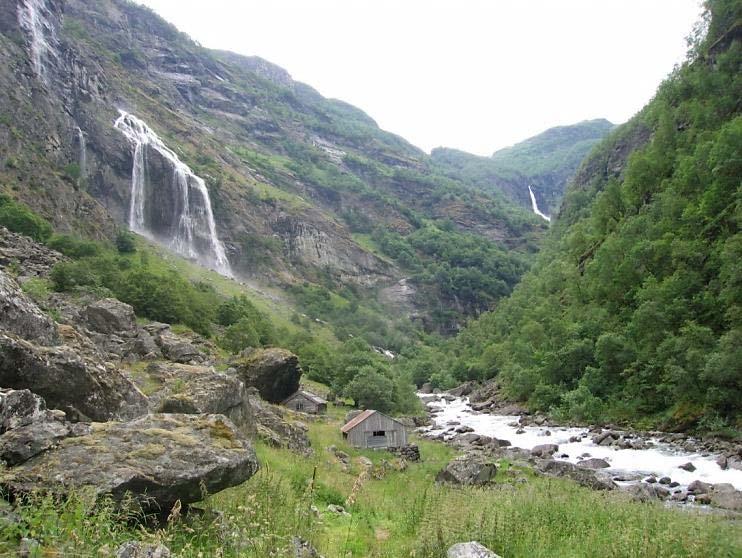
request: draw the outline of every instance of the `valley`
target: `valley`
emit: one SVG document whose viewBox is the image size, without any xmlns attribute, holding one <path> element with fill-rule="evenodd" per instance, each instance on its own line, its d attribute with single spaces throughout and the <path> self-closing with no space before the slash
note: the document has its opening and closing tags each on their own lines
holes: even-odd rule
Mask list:
<svg viewBox="0 0 742 558">
<path fill-rule="evenodd" d="M 484 157 L 441 146 L 429 154 L 380 126 L 361 109 L 321 94 L 263 58 L 206 48 L 142 5 L 128 0 L 0 0 L 0 555 L 42 556 L 191 557 L 215 556 L 501 558 L 540 556 L 737 556 L 742 550 L 742 372 L 740 199 L 742 8 L 738 0 L 708 0 L 686 55 L 631 120 L 618 125 L 601 118 L 558 126 Z M 364 409 L 385 420 L 357 437 L 346 435 Z M 287 405 L 295 395 L 311 403 L 311 409 Z"/>
</svg>

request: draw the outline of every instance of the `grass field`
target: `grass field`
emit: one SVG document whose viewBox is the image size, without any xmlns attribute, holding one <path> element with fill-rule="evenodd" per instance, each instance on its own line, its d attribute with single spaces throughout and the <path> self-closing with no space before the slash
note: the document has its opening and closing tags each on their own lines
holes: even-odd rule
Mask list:
<svg viewBox="0 0 742 558">
<path fill-rule="evenodd" d="M 0 551 L 15 552 L 17 535 L 29 536 L 43 542 L 37 556 L 101 556 L 124 541 L 133 538 L 164 542 L 178 556 L 198 557 L 223 556 L 278 557 L 291 556 L 291 540 L 294 535 L 310 540 L 325 557 L 444 558 L 446 549 L 456 542 L 478 540 L 505 558 L 564 557 L 736 557 L 742 555 L 742 527 L 738 520 L 696 510 L 667 509 L 661 505 L 630 502 L 626 494 L 594 492 L 568 481 L 536 477 L 530 472 L 502 462 L 493 488 L 458 488 L 435 485 L 434 476 L 454 454 L 452 449 L 438 443 L 418 439 L 423 459 L 401 470 L 399 461 L 389 452 L 360 451 L 345 446 L 338 431 L 345 408 L 331 408 L 329 417 L 308 423 L 315 454 L 308 458 L 258 443 L 257 450 L 263 468 L 247 483 L 206 498 L 199 513 L 173 521 L 159 530 L 144 530 L 123 522 L 110 506 L 95 506 L 80 494 L 61 504 L 40 496 L 19 509 L 27 525 L 21 532 L 6 527 Z M 347 470 L 327 447 L 333 445 L 351 455 L 351 467 Z M 350 515 L 346 516 L 327 511 L 328 504 L 344 505 Z M 367 475 L 358 457 L 367 456 L 375 465 Z"/>
</svg>

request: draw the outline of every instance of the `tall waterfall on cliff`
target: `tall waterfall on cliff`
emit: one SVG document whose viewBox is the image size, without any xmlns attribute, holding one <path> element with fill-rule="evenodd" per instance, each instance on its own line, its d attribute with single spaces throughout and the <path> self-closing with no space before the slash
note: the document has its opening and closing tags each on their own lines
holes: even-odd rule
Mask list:
<svg viewBox="0 0 742 558">
<path fill-rule="evenodd" d="M 129 222 L 130 229 L 152 239 L 163 243 L 181 255 L 196 260 L 203 265 L 214 269 L 225 276 L 233 276 L 222 242 L 218 238 L 209 193 L 203 180 L 199 177 L 169 149 L 146 123 L 129 113 L 120 110 L 120 115 L 113 126 L 122 132 L 134 147 Z M 148 177 L 148 152 L 151 149 L 165 160 L 172 171 L 171 183 L 152 185 Z M 154 188 L 172 188 L 168 193 L 173 210 L 163 216 L 164 207 L 151 207 L 150 199 Z M 152 213 L 165 220 L 166 234 L 153 232 Z"/>
<path fill-rule="evenodd" d="M 533 212 L 537 215 L 550 222 L 551 218 L 539 210 L 537 202 L 533 191 L 529 184 L 529 191 L 532 207 Z"/>
<path fill-rule="evenodd" d="M 45 0 L 20 0 L 18 4 L 18 19 L 21 29 L 28 35 L 32 65 L 36 74 L 43 82 L 47 79 L 45 62 L 48 57 L 52 56 L 56 57 L 56 49 L 57 40 L 56 33 L 49 19 L 50 13 Z"/>
<path fill-rule="evenodd" d="M 87 173 L 87 145 L 85 133 L 80 127 L 77 127 L 78 136 L 79 152 L 79 161 L 78 159 L 80 181 L 85 181 Z"/>
</svg>

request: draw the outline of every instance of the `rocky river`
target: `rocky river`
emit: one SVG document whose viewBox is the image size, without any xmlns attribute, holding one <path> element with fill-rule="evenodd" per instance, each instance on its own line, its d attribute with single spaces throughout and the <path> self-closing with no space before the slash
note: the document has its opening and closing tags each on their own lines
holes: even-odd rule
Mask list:
<svg viewBox="0 0 742 558">
<path fill-rule="evenodd" d="M 423 429 L 424 435 L 466 447 L 495 446 L 513 455 L 526 455 L 539 461 L 545 459 L 569 463 L 578 468 L 596 472 L 597 477 L 617 487 L 629 489 L 639 496 L 645 495 L 682 502 L 715 503 L 710 495 L 724 492 L 725 507 L 739 511 L 742 497 L 742 461 L 735 451 L 706 451 L 700 441 L 682 436 L 671 442 L 675 435 L 658 433 L 643 433 L 597 428 L 556 426 L 552 424 L 535 424 L 531 416 L 497 414 L 475 410 L 467 397 L 447 394 L 419 394 L 431 416 L 431 424 Z"/>
</svg>

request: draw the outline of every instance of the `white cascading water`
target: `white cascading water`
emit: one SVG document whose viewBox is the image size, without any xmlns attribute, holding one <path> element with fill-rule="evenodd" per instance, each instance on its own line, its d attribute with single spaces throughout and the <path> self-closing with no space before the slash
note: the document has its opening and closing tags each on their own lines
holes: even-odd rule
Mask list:
<svg viewBox="0 0 742 558">
<path fill-rule="evenodd" d="M 129 225 L 130 229 L 154 240 L 162 241 L 176 252 L 186 257 L 197 260 L 201 265 L 212 268 L 223 275 L 232 277 L 232 272 L 222 243 L 218 238 L 209 193 L 203 180 L 199 177 L 169 149 L 147 124 L 133 115 L 120 110 L 120 115 L 113 126 L 123 133 L 134 146 L 131 195 L 129 214 Z M 177 223 L 171 238 L 159 239 L 152 234 L 146 220 L 147 188 L 147 151 L 150 147 L 168 162 L 173 170 L 172 185 L 179 199 L 174 219 Z M 196 237 L 207 237 L 208 251 L 200 249 L 196 242 Z"/>
<path fill-rule="evenodd" d="M 77 126 L 79 149 L 79 161 L 78 161 L 80 176 L 80 180 L 83 181 L 86 179 L 87 171 L 87 151 L 86 138 L 85 134 L 81 128 Z"/>
<path fill-rule="evenodd" d="M 448 438 L 452 437 L 451 424 L 471 427 L 474 433 L 509 440 L 513 446 L 529 450 L 540 444 L 553 443 L 559 446 L 557 459 L 577 463 L 583 455 L 605 459 L 609 464 L 606 472 L 619 475 L 637 475 L 639 479 L 653 475 L 659 478 L 666 476 L 679 483 L 680 488 L 685 488 L 695 480 L 711 483 L 730 483 L 737 489 L 742 489 L 742 471 L 733 468 L 723 469 L 716 463 L 717 455 L 686 451 L 654 439 L 652 447 L 644 449 L 621 449 L 611 446 L 601 446 L 594 443 L 586 434 L 587 428 L 526 426 L 521 430 L 516 416 L 493 415 L 474 412 L 467 398 L 455 398 L 450 401 L 442 400 L 427 402 L 428 409 L 438 409 L 438 413 L 434 416 L 432 425 L 424 429 L 432 436 L 443 434 Z M 679 466 L 691 462 L 696 470 L 688 471 Z M 619 482 L 623 485 L 638 481 Z M 546 437 L 547 430 L 552 434 Z"/>
<path fill-rule="evenodd" d="M 45 0 L 19 0 L 18 7 L 18 19 L 21 29 L 28 35 L 32 65 L 36 74 L 41 81 L 46 81 L 47 75 L 45 63 L 49 57 L 56 57 L 56 50 L 57 38 L 54 28 L 49 19 L 50 13 Z"/>
<path fill-rule="evenodd" d="M 537 215 L 550 222 L 551 218 L 539 210 L 537 202 L 533 191 L 529 184 L 529 191 L 532 207 L 533 212 Z"/>
</svg>

